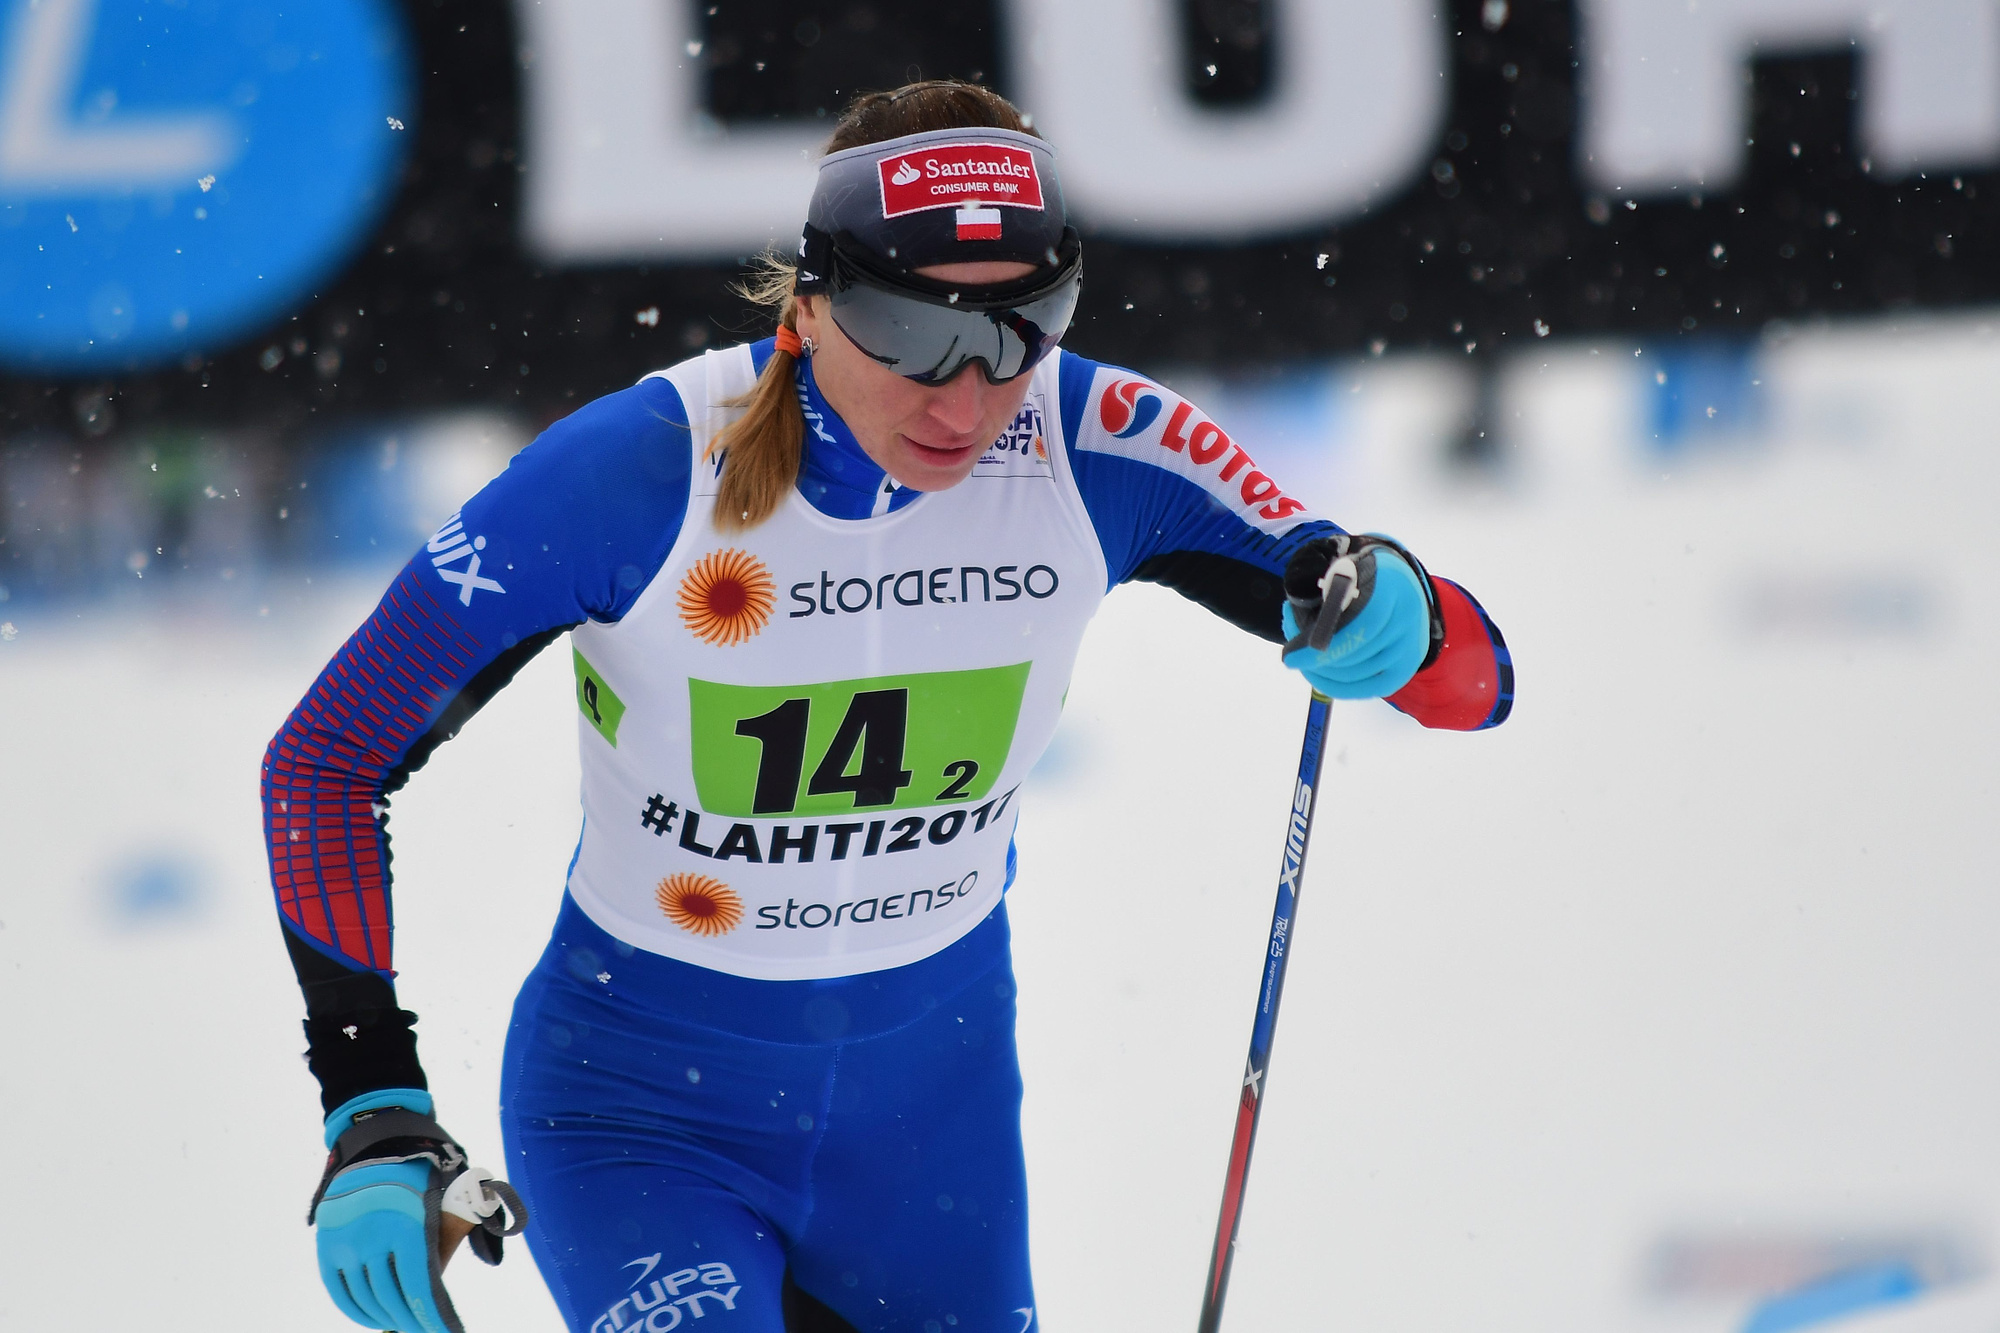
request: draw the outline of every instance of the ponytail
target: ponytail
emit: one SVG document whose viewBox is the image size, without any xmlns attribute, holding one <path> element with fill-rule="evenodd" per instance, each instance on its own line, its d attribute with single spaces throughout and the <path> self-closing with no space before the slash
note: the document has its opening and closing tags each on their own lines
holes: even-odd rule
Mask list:
<svg viewBox="0 0 2000 1333">
<path fill-rule="evenodd" d="M 797 298 L 793 294 L 794 268 L 771 255 L 763 256 L 758 270 L 738 291 L 753 302 L 779 307 L 777 344 L 753 389 L 725 405 L 746 410 L 713 438 L 705 456 L 724 460 L 714 515 L 716 527 L 725 532 L 747 531 L 771 517 L 795 483 L 800 472 L 805 424 L 796 389 L 796 367 L 802 349 L 796 329 Z"/>
</svg>

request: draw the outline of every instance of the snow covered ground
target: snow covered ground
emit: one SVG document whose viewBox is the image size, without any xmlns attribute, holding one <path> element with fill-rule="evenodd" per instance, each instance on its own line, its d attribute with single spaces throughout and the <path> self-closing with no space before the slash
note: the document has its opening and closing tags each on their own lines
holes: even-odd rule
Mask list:
<svg viewBox="0 0 2000 1333">
<path fill-rule="evenodd" d="M 1429 734 L 1378 705 L 1339 708 L 1227 1321 L 1233 1329 L 1693 1333 L 1734 1331 L 1784 1256 L 1874 1245 L 1968 1279 L 1991 1267 L 2000 1219 L 2000 822 L 1994 819 L 2000 554 L 1988 508 L 2000 487 L 2000 336 L 1971 317 L 1912 326 L 1844 326 L 1767 345 L 1663 441 L 1653 348 L 1540 344 L 1506 372 L 1506 467 L 1471 481 L 1438 461 L 1467 386 L 1452 360 L 1367 360 L 1257 388 L 1187 384 L 1273 473 L 1348 525 L 1390 531 L 1477 592 L 1507 633 L 1521 674 L 1515 719 L 1490 735 Z M 299 1060 L 298 1003 L 271 915 L 257 828 L 255 773 L 263 742 L 387 577 L 269 574 L 262 616 L 187 601 L 0 606 L 0 956 L 0 1326 L 187 1328 L 349 1329 L 319 1293 L 303 1211 L 319 1166 L 316 1090 Z M 1015 919 L 1040 1309 L 1050 1331 L 1189 1328 L 1198 1309 L 1305 699 L 1273 654 L 1157 588 L 1111 597 L 1084 651 L 1062 732 L 1024 801 Z M 399 960 L 445 1123 L 496 1162 L 498 1058 L 513 988 L 543 943 L 576 833 L 573 702 L 565 655 L 546 652 L 394 804 Z M 559 1328 L 525 1253 L 496 1272 L 455 1267 L 455 1293 L 471 1333 Z M 1852 1327 L 1955 1333 L 2000 1324 L 2000 1299 L 1971 1282 Z"/>
</svg>

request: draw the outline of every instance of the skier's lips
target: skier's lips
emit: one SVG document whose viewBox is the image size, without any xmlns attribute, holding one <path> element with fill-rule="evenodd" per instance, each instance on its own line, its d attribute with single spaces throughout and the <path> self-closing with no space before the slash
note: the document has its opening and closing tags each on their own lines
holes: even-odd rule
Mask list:
<svg viewBox="0 0 2000 1333">
<path fill-rule="evenodd" d="M 920 460 L 935 465 L 948 465 L 962 461 L 974 450 L 975 446 L 971 441 L 963 445 L 942 447 L 923 444 L 905 435 L 901 437 Z"/>
</svg>

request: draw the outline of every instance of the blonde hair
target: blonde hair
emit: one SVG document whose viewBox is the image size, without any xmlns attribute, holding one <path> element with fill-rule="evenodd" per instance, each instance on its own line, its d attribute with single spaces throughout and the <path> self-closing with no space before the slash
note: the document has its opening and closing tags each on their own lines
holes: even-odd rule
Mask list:
<svg viewBox="0 0 2000 1333">
<path fill-rule="evenodd" d="M 796 390 L 797 357 L 781 338 L 750 392 L 724 405 L 744 411 L 711 440 L 706 456 L 723 459 L 714 523 L 725 532 L 749 530 L 770 518 L 796 483 L 802 460 L 805 425 Z M 998 128 L 1033 133 L 1022 114 L 1006 99 L 982 86 L 951 80 L 930 80 L 856 97 L 843 114 L 824 150 L 829 153 L 927 131 L 954 128 Z M 778 327 L 796 332 L 796 267 L 774 251 L 757 258 L 750 275 L 733 286 L 736 292 L 753 303 L 776 310 Z"/>
</svg>

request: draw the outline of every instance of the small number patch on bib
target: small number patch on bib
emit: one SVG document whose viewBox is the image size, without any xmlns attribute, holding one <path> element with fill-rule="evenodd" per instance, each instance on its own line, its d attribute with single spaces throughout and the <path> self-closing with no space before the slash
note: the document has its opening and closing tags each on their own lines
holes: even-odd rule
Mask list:
<svg viewBox="0 0 2000 1333">
<path fill-rule="evenodd" d="M 592 664 L 573 648 L 574 667 L 577 683 L 577 699 L 582 716 L 614 749 L 617 745 L 618 728 L 626 710 L 622 700 L 611 688 Z"/>
</svg>

